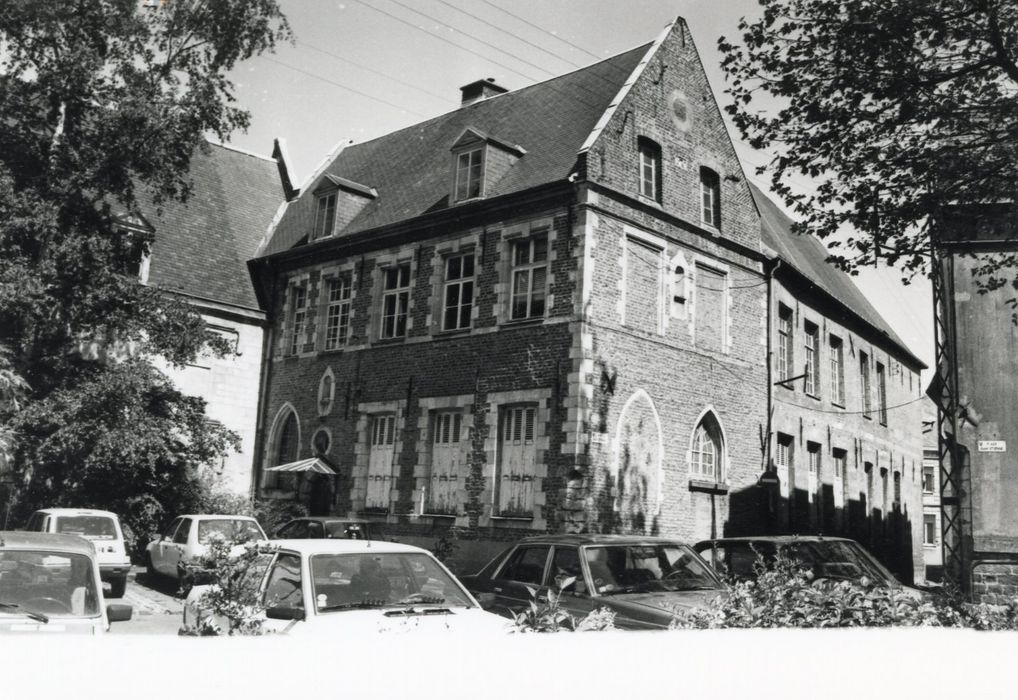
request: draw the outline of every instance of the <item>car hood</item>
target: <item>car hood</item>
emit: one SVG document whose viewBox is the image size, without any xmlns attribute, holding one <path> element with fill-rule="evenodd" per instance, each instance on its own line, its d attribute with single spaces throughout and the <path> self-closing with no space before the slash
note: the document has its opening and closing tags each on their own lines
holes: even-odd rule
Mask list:
<svg viewBox="0 0 1018 700">
<path fill-rule="evenodd" d="M 618 616 L 630 619 L 650 627 L 667 627 L 673 617 L 674 612 L 704 607 L 722 592 L 721 589 L 623 593 L 598 597 L 595 607 L 607 607 L 615 612 Z"/>
<path fill-rule="evenodd" d="M 512 629 L 511 621 L 478 608 L 449 608 L 448 612 L 425 614 L 421 613 L 429 607 L 416 608 L 414 613 L 400 614 L 400 609 L 378 610 L 349 610 L 326 613 L 311 617 L 307 620 L 290 623 L 283 622 L 279 628 L 280 621 L 266 619 L 265 628 L 297 636 L 322 634 L 332 636 L 336 635 L 378 633 L 393 634 L 450 632 L 459 635 L 468 634 L 506 634 Z"/>
<path fill-rule="evenodd" d="M 47 624 L 24 616 L 2 614 L 0 618 L 0 635 L 12 634 L 75 634 L 96 635 L 106 633 L 105 624 L 101 617 L 75 618 L 51 617 Z"/>
</svg>

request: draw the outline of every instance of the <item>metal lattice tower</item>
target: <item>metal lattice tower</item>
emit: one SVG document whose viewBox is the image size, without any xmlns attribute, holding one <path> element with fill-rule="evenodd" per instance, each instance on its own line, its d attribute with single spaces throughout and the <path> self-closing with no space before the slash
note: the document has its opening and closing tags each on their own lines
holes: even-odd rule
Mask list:
<svg viewBox="0 0 1018 700">
<path fill-rule="evenodd" d="M 968 498 L 967 469 L 967 455 L 958 445 L 958 378 L 956 346 L 956 326 L 954 316 L 954 261 L 951 253 L 943 251 L 935 244 L 933 248 L 932 263 L 933 267 L 932 284 L 934 306 L 935 374 L 934 385 L 937 389 L 938 418 L 937 422 L 941 501 L 941 531 L 945 581 L 957 586 L 965 595 L 970 593 L 968 534 L 971 523 L 971 504 Z"/>
</svg>

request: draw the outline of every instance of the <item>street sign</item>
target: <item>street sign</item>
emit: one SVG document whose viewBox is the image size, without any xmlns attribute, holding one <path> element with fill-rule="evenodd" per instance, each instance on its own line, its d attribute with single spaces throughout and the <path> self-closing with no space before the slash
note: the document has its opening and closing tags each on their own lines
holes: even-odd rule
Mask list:
<svg viewBox="0 0 1018 700">
<path fill-rule="evenodd" d="M 776 471 L 768 470 L 761 474 L 758 480 L 758 486 L 771 487 L 776 487 L 780 485 L 780 479 Z"/>
<path fill-rule="evenodd" d="M 980 440 L 977 444 L 978 452 L 1006 452 L 1006 442 L 1002 440 Z"/>
</svg>

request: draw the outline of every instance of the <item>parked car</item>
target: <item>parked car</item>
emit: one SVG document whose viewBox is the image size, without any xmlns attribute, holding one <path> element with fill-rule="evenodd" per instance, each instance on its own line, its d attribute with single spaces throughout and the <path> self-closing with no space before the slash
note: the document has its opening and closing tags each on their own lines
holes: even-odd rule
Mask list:
<svg viewBox="0 0 1018 700">
<path fill-rule="evenodd" d="M 427 550 L 399 543 L 345 539 L 275 540 L 266 556 L 266 569 L 261 585 L 261 599 L 264 606 L 263 629 L 301 634 L 358 634 L 380 632 L 503 632 L 509 628 L 504 619 L 485 611 L 457 579 Z M 202 597 L 211 587 L 199 584 L 189 591 L 184 608 L 184 627 L 194 626 L 200 618 L 212 617 L 203 605 Z M 213 619 L 220 629 L 226 629 L 226 620 Z"/>
<path fill-rule="evenodd" d="M 246 516 L 228 515 L 190 514 L 179 516 L 173 520 L 160 536 L 153 539 L 146 547 L 146 561 L 149 575 L 166 576 L 181 579 L 185 574 L 184 565 L 198 559 L 206 553 L 209 542 L 217 536 L 236 544 L 268 539 L 256 519 Z"/>
<path fill-rule="evenodd" d="M 328 516 L 313 516 L 294 519 L 281 526 L 273 535 L 273 539 L 372 539 L 371 524 L 368 520 L 344 518 Z"/>
<path fill-rule="evenodd" d="M 106 606 L 102 592 L 99 567 L 94 545 L 88 540 L 73 535 L 18 531 L 0 532 L 0 632 L 23 632 L 104 634 L 112 622 L 129 620 L 134 612 L 131 605 L 115 603 Z"/>
<path fill-rule="evenodd" d="M 477 574 L 463 577 L 464 584 L 481 599 L 486 608 L 504 615 L 513 615 L 528 607 L 532 599 L 529 588 L 535 589 L 538 600 L 546 600 L 549 590 L 559 590 L 570 578 L 575 580 L 564 587 L 559 606 L 578 618 L 604 606 L 615 613 L 615 626 L 624 629 L 662 629 L 668 627 L 676 611 L 703 606 L 721 590 L 721 581 L 690 547 L 679 541 L 666 538 L 591 534 L 587 535 L 555 535 L 526 538 L 498 555 Z"/>
<path fill-rule="evenodd" d="M 720 575 L 736 580 L 754 579 L 756 575 L 755 565 L 759 555 L 766 564 L 774 560 L 778 552 L 801 563 L 813 573 L 815 577 L 859 581 L 864 578 L 870 582 L 897 588 L 906 588 L 871 554 L 860 543 L 847 538 L 816 536 L 790 536 L 758 536 L 723 538 L 698 542 L 693 547 Z"/>
<path fill-rule="evenodd" d="M 94 544 L 102 581 L 110 584 L 111 589 L 110 598 L 121 598 L 124 594 L 131 565 L 118 515 L 108 511 L 91 509 L 51 508 L 36 511 L 29 519 L 24 529 L 29 531 L 55 533 L 74 534 L 89 540 Z"/>
</svg>

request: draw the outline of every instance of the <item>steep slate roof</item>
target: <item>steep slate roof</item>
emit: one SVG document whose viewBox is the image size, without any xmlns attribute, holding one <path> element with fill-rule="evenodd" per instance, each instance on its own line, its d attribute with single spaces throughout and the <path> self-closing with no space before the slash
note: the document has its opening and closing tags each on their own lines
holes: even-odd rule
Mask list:
<svg viewBox="0 0 1018 700">
<path fill-rule="evenodd" d="M 196 152 L 191 163 L 192 193 L 186 203 L 165 202 L 161 216 L 157 214 L 155 206 L 145 200 L 139 203 L 140 212 L 155 230 L 148 281 L 151 285 L 222 303 L 257 309 L 258 305 L 246 261 L 254 256 L 261 241 L 284 197 L 277 163 L 271 159 L 246 153 L 221 145 L 209 144 L 209 153 Z"/>
<path fill-rule="evenodd" d="M 452 160 L 450 148 L 465 129 L 472 128 L 502 142 L 520 146 L 526 152 L 494 187 L 487 190 L 486 197 L 503 195 L 566 179 L 575 165 L 578 152 L 599 119 L 648 50 L 647 44 L 570 73 L 518 90 L 488 98 L 430 120 L 366 142 L 347 146 L 303 191 L 303 197 L 289 205 L 274 234 L 259 256 L 266 256 L 289 249 L 310 233 L 315 213 L 313 191 L 329 173 L 377 190 L 378 198 L 367 204 L 339 235 L 372 229 L 447 207 L 451 188 Z"/>
<path fill-rule="evenodd" d="M 826 262 L 828 252 L 821 242 L 811 236 L 795 234 L 792 230 L 793 221 L 765 194 L 750 182 L 751 191 L 761 215 L 762 242 L 773 254 L 805 276 L 809 281 L 845 306 L 847 310 L 883 334 L 913 362 L 920 366 L 926 367 L 908 348 L 866 298 L 847 274 Z"/>
</svg>

